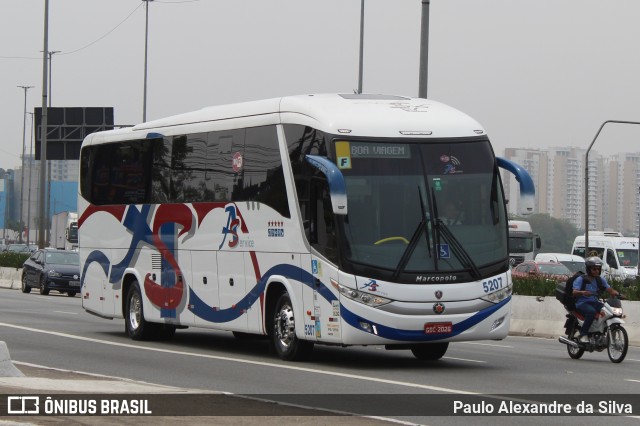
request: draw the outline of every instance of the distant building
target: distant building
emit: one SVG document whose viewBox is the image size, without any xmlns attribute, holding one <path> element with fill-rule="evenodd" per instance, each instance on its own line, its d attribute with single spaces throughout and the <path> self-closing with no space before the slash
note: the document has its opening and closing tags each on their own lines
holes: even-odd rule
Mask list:
<svg viewBox="0 0 640 426">
<path fill-rule="evenodd" d="M 82 142 L 87 135 L 94 132 L 113 129 L 114 125 L 114 107 L 49 107 L 47 111 L 47 153 L 48 165 L 47 188 L 48 224 L 52 216 L 63 211 L 77 211 L 79 164 L 79 155 Z M 24 156 L 24 165 L 19 165 L 10 179 L 4 178 L 5 187 L 4 196 L 0 195 L 0 205 L 5 200 L 3 223 L 10 221 L 22 221 L 29 230 L 29 241 L 36 241 L 36 231 L 39 226 L 40 162 L 42 108 L 35 107 L 34 112 L 34 153 Z M 19 189 L 23 184 L 23 191 Z"/>
<path fill-rule="evenodd" d="M 586 149 L 571 147 L 555 147 L 547 149 L 529 149 L 509 148 L 505 150 L 505 157 L 523 166 L 530 174 L 536 187 L 535 212 L 548 214 L 553 217 L 569 221 L 580 229 L 584 229 L 585 190 L 584 186 L 585 158 Z M 589 156 L 589 181 L 588 196 L 590 209 L 589 214 L 589 230 L 611 229 L 622 232 L 626 235 L 637 235 L 639 223 L 640 205 L 640 153 L 625 153 L 606 158 L 592 150 Z M 509 200 L 508 211 L 514 214 L 518 211 L 518 184 L 510 173 L 503 173 L 503 179 L 506 195 Z"/>
<path fill-rule="evenodd" d="M 49 160 L 48 169 L 50 177 L 50 184 L 47 189 L 47 198 L 49 206 L 49 217 L 64 211 L 77 211 L 78 176 L 79 160 Z M 25 156 L 24 187 L 22 204 L 23 220 L 29 231 L 31 241 L 35 242 L 38 225 L 40 185 L 40 161 L 33 160 L 33 156 Z M 20 185 L 22 181 L 22 168 L 16 168 L 16 176 L 13 180 L 13 197 L 16 208 L 10 219 L 17 220 L 20 213 L 19 205 L 20 201 Z"/>
</svg>

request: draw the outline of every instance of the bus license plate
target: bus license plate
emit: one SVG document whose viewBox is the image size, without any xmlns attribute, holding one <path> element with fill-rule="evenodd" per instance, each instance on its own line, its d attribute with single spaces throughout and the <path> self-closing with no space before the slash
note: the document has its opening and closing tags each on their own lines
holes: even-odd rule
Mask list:
<svg viewBox="0 0 640 426">
<path fill-rule="evenodd" d="M 425 334 L 452 334 L 452 322 L 442 322 L 440 323 L 426 323 L 424 327 Z"/>
<path fill-rule="evenodd" d="M 70 281 L 69 284 L 71 287 L 78 287 L 80 286 L 80 282 L 78 281 Z"/>
</svg>

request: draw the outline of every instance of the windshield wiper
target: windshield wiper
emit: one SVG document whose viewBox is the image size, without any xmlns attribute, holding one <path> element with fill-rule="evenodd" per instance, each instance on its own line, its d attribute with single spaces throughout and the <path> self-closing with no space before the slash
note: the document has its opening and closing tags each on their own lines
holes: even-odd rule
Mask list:
<svg viewBox="0 0 640 426">
<path fill-rule="evenodd" d="M 472 276 L 476 279 L 481 279 L 481 273 L 477 266 L 459 241 L 450 230 L 443 220 L 439 218 L 437 213 L 438 211 L 435 195 L 432 191 L 432 204 L 435 215 L 435 228 L 438 233 L 438 241 L 440 236 L 443 236 L 446 241 L 450 244 L 453 253 L 463 266 L 470 270 L 471 270 Z"/>
<path fill-rule="evenodd" d="M 422 218 L 413 234 L 411 239 L 408 245 L 404 251 L 392 276 L 395 281 L 401 272 L 405 269 L 419 241 L 421 233 L 425 232 L 426 237 L 427 244 L 430 258 L 432 256 L 429 235 L 425 231 L 426 227 L 426 212 L 422 195 L 420 191 L 420 187 L 418 185 L 418 190 L 422 213 Z"/>
<path fill-rule="evenodd" d="M 426 222 L 427 214 L 424 201 L 420 189 L 419 185 L 418 187 L 418 192 L 423 219 L 426 225 Z M 432 257 L 430 236 L 428 231 L 425 231 L 425 235 L 429 257 Z"/>
</svg>

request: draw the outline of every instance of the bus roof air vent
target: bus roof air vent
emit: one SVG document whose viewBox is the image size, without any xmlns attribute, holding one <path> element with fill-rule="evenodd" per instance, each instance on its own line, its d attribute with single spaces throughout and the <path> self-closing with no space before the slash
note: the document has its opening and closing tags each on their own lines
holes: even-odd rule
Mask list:
<svg viewBox="0 0 640 426">
<path fill-rule="evenodd" d="M 432 131 L 399 131 L 400 134 L 407 136 L 411 136 L 428 135 L 432 135 Z"/>
</svg>

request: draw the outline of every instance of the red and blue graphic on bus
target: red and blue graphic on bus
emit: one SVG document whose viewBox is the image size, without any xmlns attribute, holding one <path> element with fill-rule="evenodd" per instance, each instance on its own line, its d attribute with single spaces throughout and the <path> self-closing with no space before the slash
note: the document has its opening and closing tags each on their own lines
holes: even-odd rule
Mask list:
<svg viewBox="0 0 640 426">
<path fill-rule="evenodd" d="M 106 212 L 115 218 L 130 234 L 130 243 L 123 258 L 113 265 L 106 254 L 99 250 L 91 251 L 85 260 L 81 278 L 84 283 L 88 267 L 92 264 L 98 264 L 114 288 L 120 288 L 126 270 L 135 264 L 140 247 L 144 245 L 155 248 L 161 257 L 160 278 L 158 283 L 149 272 L 144 279 L 144 291 L 149 301 L 159 309 L 161 318 L 176 318 L 179 306 L 187 306 L 197 317 L 212 323 L 224 323 L 237 319 L 259 300 L 261 312 L 264 312 L 264 291 L 271 276 L 278 275 L 312 288 L 324 299 L 330 303 L 339 299 L 324 283 L 318 282 L 312 273 L 294 265 L 286 264 L 273 265 L 262 275 L 255 250 L 249 252 L 256 280 L 252 288 L 234 304 L 227 308 L 212 307 L 199 297 L 192 287 L 185 282 L 186 278 L 179 264 L 178 240 L 185 235 L 194 235 L 208 214 L 217 209 L 223 209 L 227 213 L 226 225 L 221 228 L 222 242 L 219 247 L 227 246 L 232 249 L 238 246 L 240 235 L 250 233 L 241 213 L 235 204 L 216 203 L 129 206 L 88 206 L 79 220 L 79 228 L 95 213 Z M 407 341 L 418 341 L 439 340 L 441 336 L 424 334 L 423 330 L 405 330 L 393 328 L 354 314 L 340 303 L 340 316 L 344 322 L 358 329 L 362 321 L 376 325 L 377 335 L 387 339 Z M 452 332 L 448 336 L 456 335 L 474 326 L 502 307 L 506 300 L 472 316 L 461 322 L 454 324 Z M 364 285 L 370 292 L 375 292 L 379 286 L 374 279 Z M 184 301 L 188 289 L 188 305 Z"/>
</svg>

